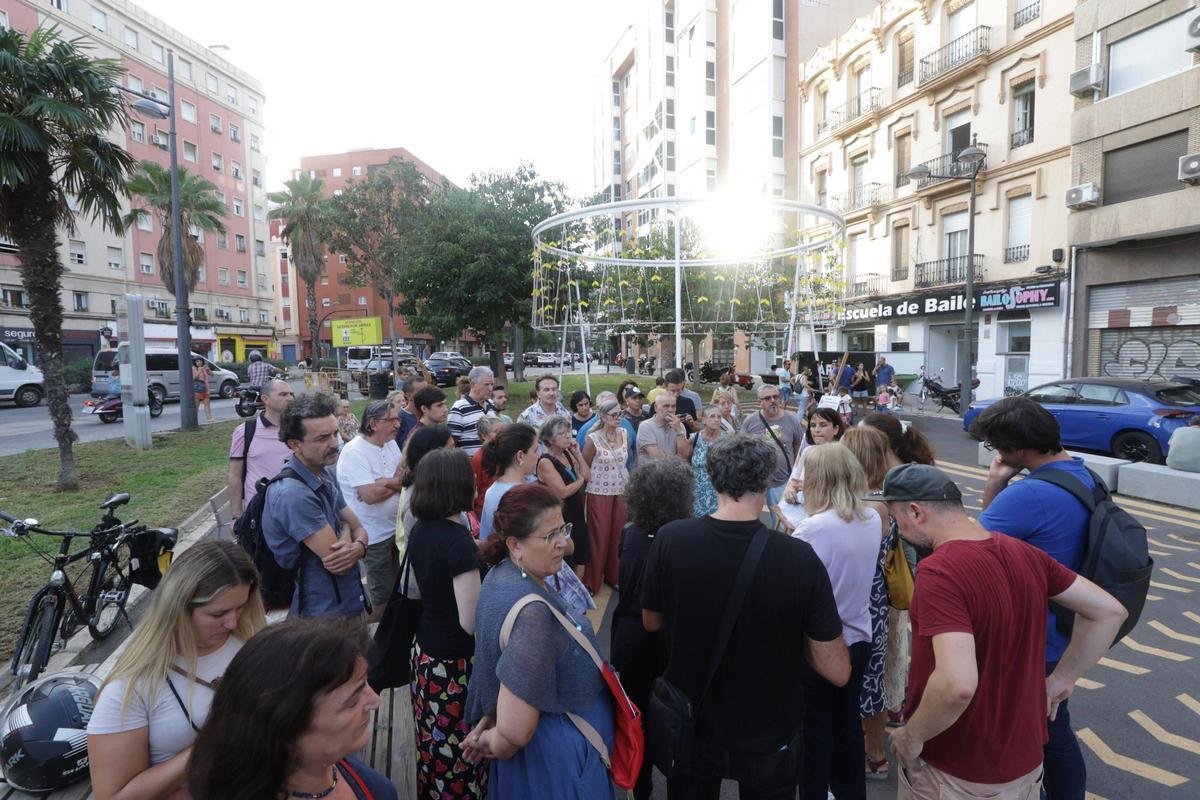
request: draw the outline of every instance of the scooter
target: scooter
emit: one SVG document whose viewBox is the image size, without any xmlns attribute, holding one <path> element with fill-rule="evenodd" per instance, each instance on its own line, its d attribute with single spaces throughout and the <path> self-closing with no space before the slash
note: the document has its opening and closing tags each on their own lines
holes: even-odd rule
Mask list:
<svg viewBox="0 0 1200 800">
<path fill-rule="evenodd" d="M 240 386 L 234 393 L 238 400 L 235 406 L 236 413 L 241 417 L 246 418 L 251 417 L 265 409 L 261 399 L 260 390 L 256 388 L 248 386 Z"/>
<path fill-rule="evenodd" d="M 111 424 L 123 418 L 123 402 L 120 395 L 111 395 L 103 398 L 85 400 L 82 413 L 98 416 L 102 423 Z M 163 412 L 163 403 L 152 391 L 148 396 L 148 402 L 151 418 L 158 418 Z"/>
</svg>

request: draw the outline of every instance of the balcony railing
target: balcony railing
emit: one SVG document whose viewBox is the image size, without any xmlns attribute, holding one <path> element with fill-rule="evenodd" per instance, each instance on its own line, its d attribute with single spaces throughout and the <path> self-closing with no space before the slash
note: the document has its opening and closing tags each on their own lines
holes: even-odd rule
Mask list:
<svg viewBox="0 0 1200 800">
<path fill-rule="evenodd" d="M 861 275 L 852 275 L 848 284 L 847 297 L 860 298 L 876 296 L 883 293 L 884 279 L 882 275 L 874 274 L 865 274 Z"/>
<path fill-rule="evenodd" d="M 1005 248 L 1004 255 L 1004 263 L 1009 263 L 1024 262 L 1029 260 L 1030 250 L 1030 244 L 1014 246 Z"/>
<path fill-rule="evenodd" d="M 1034 129 L 1030 127 L 1014 132 L 1011 136 L 1011 148 L 1016 148 L 1031 143 L 1034 137 Z"/>
<path fill-rule="evenodd" d="M 990 51 L 990 26 L 980 26 L 959 37 L 933 53 L 920 60 L 919 84 L 923 85 L 948 72 L 979 55 Z"/>
<path fill-rule="evenodd" d="M 930 177 L 918 181 L 918 190 L 956 178 L 970 178 L 974 166 L 959 163 L 955 158 L 956 153 L 948 153 L 923 164 L 930 170 Z M 981 143 L 975 144 L 987 154 L 988 144 Z M 983 170 L 987 168 L 986 157 L 984 161 L 979 168 Z"/>
<path fill-rule="evenodd" d="M 911 181 L 906 171 L 898 173 L 895 178 L 895 188 L 899 188 L 908 185 Z"/>
<path fill-rule="evenodd" d="M 817 120 L 816 132 L 816 136 L 818 139 L 822 138 L 828 134 L 830 130 L 830 120 L 828 116 L 826 118 Z"/>
<path fill-rule="evenodd" d="M 966 279 L 968 260 L 968 256 L 959 256 L 927 262 L 920 262 L 915 265 L 914 287 L 920 289 L 964 283 Z M 982 256 L 976 254 L 974 262 L 974 281 L 981 281 L 983 277 Z"/>
<path fill-rule="evenodd" d="M 903 87 L 913 81 L 914 73 L 913 65 L 911 63 L 899 70 L 897 77 L 897 88 Z"/>
<path fill-rule="evenodd" d="M 842 195 L 837 195 L 832 198 L 831 206 L 840 213 L 844 214 L 888 202 L 888 187 L 880 183 L 865 183 Z"/>
<path fill-rule="evenodd" d="M 882 90 L 873 86 L 852 98 L 846 103 L 832 110 L 829 114 L 829 126 L 831 130 L 836 131 L 862 117 L 882 107 Z"/>
<path fill-rule="evenodd" d="M 1015 30 L 1036 19 L 1040 16 L 1040 0 L 1035 0 L 1032 3 L 1016 11 L 1014 15 L 1014 21 L 1013 28 Z"/>
</svg>

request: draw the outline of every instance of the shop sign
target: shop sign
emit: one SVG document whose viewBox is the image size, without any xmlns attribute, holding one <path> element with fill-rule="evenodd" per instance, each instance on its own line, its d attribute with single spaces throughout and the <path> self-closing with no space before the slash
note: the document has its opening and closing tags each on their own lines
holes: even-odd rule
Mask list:
<svg viewBox="0 0 1200 800">
<path fill-rule="evenodd" d="M 842 323 L 895 319 L 961 312 L 965 311 L 965 293 L 961 290 L 955 291 L 905 295 L 884 299 L 872 304 L 863 304 L 847 307 L 841 317 Z M 982 289 L 977 292 L 973 305 L 976 309 L 985 311 L 1016 310 L 1059 306 L 1060 281 L 1046 281 Z"/>
<path fill-rule="evenodd" d="M 31 328 L 16 328 L 4 327 L 0 329 L 0 340 L 11 341 L 33 341 L 35 338 L 35 331 Z"/>
</svg>

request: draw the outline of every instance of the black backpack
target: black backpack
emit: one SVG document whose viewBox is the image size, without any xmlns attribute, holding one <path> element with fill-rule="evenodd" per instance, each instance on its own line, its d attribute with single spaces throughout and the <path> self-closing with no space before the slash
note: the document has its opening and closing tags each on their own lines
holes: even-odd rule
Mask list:
<svg viewBox="0 0 1200 800">
<path fill-rule="evenodd" d="M 1148 553 L 1147 533 L 1144 526 L 1112 500 L 1110 492 L 1100 476 L 1088 469 L 1096 484 L 1092 492 L 1077 478 L 1061 470 L 1052 469 L 1030 474 L 1026 477 L 1048 482 L 1069 493 L 1081 502 L 1091 515 L 1083 557 L 1078 573 L 1108 592 L 1124 606 L 1129 614 L 1118 632 L 1113 644 L 1127 635 L 1137 624 L 1146 601 L 1154 561 Z M 1069 637 L 1073 628 L 1074 614 L 1064 607 L 1051 603 L 1058 630 Z"/>
<path fill-rule="evenodd" d="M 264 605 L 268 610 L 289 608 L 292 602 L 299 568 L 287 569 L 279 565 L 263 536 L 262 529 L 262 518 L 265 506 L 267 488 L 272 484 L 285 478 L 300 478 L 291 468 L 285 466 L 274 478 L 261 478 L 256 485 L 256 493 L 247 505 L 235 524 L 233 530 L 235 539 L 251 557 L 260 575 L 260 590 Z"/>
</svg>

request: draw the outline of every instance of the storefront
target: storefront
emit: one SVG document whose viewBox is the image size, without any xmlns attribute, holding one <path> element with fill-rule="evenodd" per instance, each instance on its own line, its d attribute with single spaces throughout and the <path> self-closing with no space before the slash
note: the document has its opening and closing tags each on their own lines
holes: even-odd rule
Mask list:
<svg viewBox="0 0 1200 800">
<path fill-rule="evenodd" d="M 62 346 L 64 363 L 68 364 L 85 359 L 91 359 L 103 346 L 103 341 L 99 330 L 63 329 Z M 35 340 L 34 329 L 30 327 L 5 326 L 0 326 L 0 340 L 32 364 L 37 365 L 39 361 Z"/>
<path fill-rule="evenodd" d="M 265 357 L 275 357 L 271 335 L 265 335 L 239 332 L 217 331 L 217 360 L 221 363 L 243 362 L 247 360 L 250 351 L 256 351 Z"/>
</svg>

